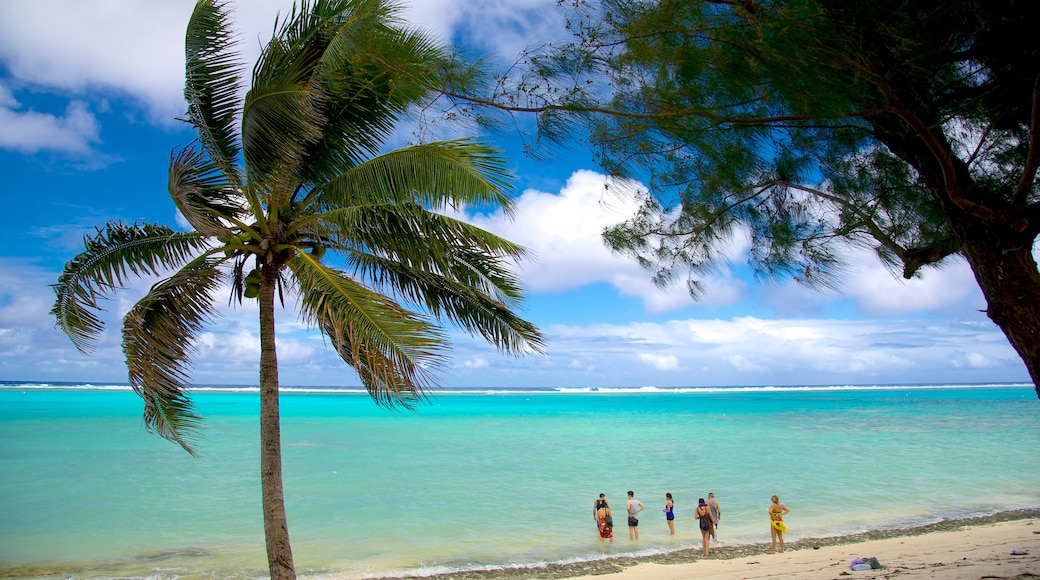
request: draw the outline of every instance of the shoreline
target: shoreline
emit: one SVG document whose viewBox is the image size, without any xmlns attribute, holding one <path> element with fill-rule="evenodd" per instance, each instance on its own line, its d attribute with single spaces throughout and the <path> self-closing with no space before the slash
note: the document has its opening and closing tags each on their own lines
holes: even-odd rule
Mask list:
<svg viewBox="0 0 1040 580">
<path fill-rule="evenodd" d="M 460 571 L 439 574 L 394 576 L 403 580 L 510 580 L 601 579 L 605 580 L 636 579 L 654 580 L 698 576 L 715 573 L 723 577 L 734 574 L 735 566 L 760 564 L 752 558 L 770 559 L 768 565 L 776 576 L 798 575 L 806 578 L 806 571 L 792 571 L 785 564 L 795 553 L 811 554 L 811 558 L 798 558 L 807 564 L 818 565 L 824 560 L 833 559 L 839 551 L 833 548 L 856 548 L 857 557 L 872 557 L 875 546 L 894 540 L 901 544 L 907 539 L 922 539 L 922 544 L 943 545 L 938 536 L 954 533 L 977 535 L 985 529 L 1000 525 L 1015 524 L 1030 528 L 1031 534 L 1018 543 L 1029 551 L 1027 555 L 1018 556 L 1016 562 L 1027 567 L 1019 576 L 990 575 L 989 578 L 1040 578 L 1040 508 L 1028 508 L 995 513 L 991 515 L 953 519 L 907 528 L 868 531 L 849 535 L 802 539 L 786 543 L 786 551 L 770 556 L 768 542 L 731 546 L 713 547 L 708 558 L 702 557 L 700 548 L 686 548 L 672 552 L 642 556 L 619 556 L 599 560 L 565 563 L 555 563 L 539 566 Z M 885 569 L 851 573 L 848 568 L 849 558 L 845 558 L 844 565 L 824 573 L 820 578 L 830 578 L 845 573 L 868 578 L 887 577 L 888 573 L 903 578 L 910 578 L 906 570 L 891 568 L 883 556 L 877 555 Z M 937 573 L 926 577 L 953 577 Z M 1010 558 L 1017 558 L 1004 549 L 1003 554 Z M 973 578 L 988 577 L 980 574 L 969 576 Z M 769 577 L 774 574 L 766 573 L 757 577 Z M 943 563 L 933 563 L 933 567 L 941 567 Z M 751 568 L 740 568 L 751 573 Z"/>
<path fill-rule="evenodd" d="M 317 570 L 297 569 L 301 577 L 330 578 L 356 577 L 371 580 L 681 580 L 694 577 L 723 580 L 734 578 L 751 579 L 797 578 L 808 580 L 830 580 L 847 576 L 851 578 L 906 580 L 948 578 L 969 580 L 990 579 L 1023 580 L 1040 577 L 1040 508 L 1025 508 L 981 516 L 946 520 L 913 527 L 869 531 L 849 535 L 809 538 L 787 542 L 785 552 L 768 555 L 769 542 L 713 547 L 709 558 L 702 557 L 700 547 L 688 547 L 671 552 L 632 556 L 616 556 L 594 560 L 511 567 L 490 566 L 485 568 L 438 573 L 376 574 L 346 577 L 332 569 Z M 132 578 L 153 577 L 137 568 L 95 564 L 89 565 L 48 566 L 40 565 L 0 567 L 0 578 L 41 580 L 47 578 Z M 849 571 L 849 564 L 853 558 L 874 556 L 881 562 L 881 570 Z M 212 572 L 196 570 L 175 575 L 182 578 L 209 578 Z"/>
</svg>

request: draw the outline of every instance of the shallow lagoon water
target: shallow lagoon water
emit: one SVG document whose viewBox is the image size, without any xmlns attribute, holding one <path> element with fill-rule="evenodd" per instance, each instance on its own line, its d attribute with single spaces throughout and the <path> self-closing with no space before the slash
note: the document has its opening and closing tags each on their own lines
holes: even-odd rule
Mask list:
<svg viewBox="0 0 1040 580">
<path fill-rule="evenodd" d="M 691 514 L 698 498 L 713 490 L 724 506 L 718 538 L 728 546 L 769 541 L 765 510 L 774 492 L 791 508 L 789 540 L 910 526 L 942 520 L 1040 506 L 1040 403 L 1030 385 L 953 387 L 892 386 L 881 388 L 829 387 L 718 389 L 557 390 L 440 392 L 414 411 L 387 411 L 358 391 L 288 389 L 282 399 L 286 499 L 296 565 L 302 576 L 357 578 L 591 560 L 625 554 L 647 554 L 696 547 L 701 539 Z M 193 398 L 206 421 L 195 458 L 142 428 L 140 398 L 120 386 L 5 384 L 0 389 L 0 574 L 61 570 L 68 577 L 249 578 L 266 576 L 259 486 L 258 399 L 254 389 L 199 388 Z M 631 542 L 621 517 L 614 544 L 598 541 L 591 515 L 592 502 L 601 491 L 621 513 L 628 488 L 645 504 L 639 543 Z M 675 496 L 677 535 L 669 536 L 662 511 L 665 491 Z"/>
</svg>

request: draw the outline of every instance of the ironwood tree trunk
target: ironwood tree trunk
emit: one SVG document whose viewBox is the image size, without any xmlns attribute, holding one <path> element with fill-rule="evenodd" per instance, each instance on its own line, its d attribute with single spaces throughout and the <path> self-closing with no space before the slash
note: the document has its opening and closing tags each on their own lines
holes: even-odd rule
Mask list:
<svg viewBox="0 0 1040 580">
<path fill-rule="evenodd" d="M 270 575 L 272 580 L 295 580 L 296 576 L 290 543 L 284 499 L 280 435 L 279 382 L 275 337 L 274 298 L 277 276 L 276 268 L 266 266 L 261 268 L 259 300 L 260 335 L 261 354 L 260 361 L 260 384 L 261 478 L 265 536 Z"/>
<path fill-rule="evenodd" d="M 874 135 L 894 153 L 918 171 L 945 215 L 986 301 L 986 314 L 1003 332 L 1024 363 L 1037 393 L 1040 398 L 1040 275 L 1032 251 L 1038 229 L 1034 224 L 1037 220 L 1029 208 L 1013 206 L 1004 191 L 987 189 L 973 177 L 967 162 L 958 157 L 949 139 L 943 133 L 929 129 L 941 126 L 941 120 L 925 111 L 895 107 L 896 114 L 880 115 L 869 120 L 874 125 Z M 891 89 L 894 103 L 914 103 L 916 94 L 927 94 L 926 88 L 908 85 Z M 893 69 L 895 64 L 883 63 Z"/>
<path fill-rule="evenodd" d="M 1012 346 L 1024 362 L 1038 396 L 1040 398 L 1040 273 L 1032 253 L 1032 237 L 1015 235 L 1011 228 L 984 225 L 977 221 L 964 223 L 954 219 L 953 226 L 962 243 L 963 251 L 987 303 L 986 314 L 1003 332 Z"/>
</svg>

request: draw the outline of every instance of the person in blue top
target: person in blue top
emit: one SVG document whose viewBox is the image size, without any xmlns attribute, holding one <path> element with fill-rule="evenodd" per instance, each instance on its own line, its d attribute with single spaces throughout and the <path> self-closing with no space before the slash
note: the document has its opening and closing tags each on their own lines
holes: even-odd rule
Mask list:
<svg viewBox="0 0 1040 580">
<path fill-rule="evenodd" d="M 674 512 L 673 510 L 674 506 L 672 496 L 670 492 L 665 494 L 666 500 L 666 504 L 663 510 L 665 512 L 667 524 L 670 531 L 670 535 L 675 535 L 674 520 Z"/>
</svg>

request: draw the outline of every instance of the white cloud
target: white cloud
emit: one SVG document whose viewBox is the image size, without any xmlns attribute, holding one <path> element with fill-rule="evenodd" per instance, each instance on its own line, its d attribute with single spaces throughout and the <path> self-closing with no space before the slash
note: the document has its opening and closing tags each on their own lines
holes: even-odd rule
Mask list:
<svg viewBox="0 0 1040 580">
<path fill-rule="evenodd" d="M 559 293 L 593 284 L 609 284 L 623 295 L 638 297 L 648 312 L 660 313 L 694 304 L 684 286 L 676 285 L 663 291 L 652 284 L 649 273 L 641 269 L 633 259 L 613 254 L 605 245 L 601 235 L 604 228 L 618 223 L 633 215 L 637 208 L 637 200 L 619 187 L 608 188 L 609 178 L 594 171 L 576 170 L 557 194 L 527 189 L 516 201 L 515 213 L 511 221 L 501 213 L 472 216 L 467 219 L 477 225 L 522 245 L 531 251 L 532 258 L 520 265 L 523 280 L 530 293 Z M 707 278 L 707 292 L 701 304 L 713 306 L 731 304 L 741 299 L 744 284 L 725 271 Z"/>
<path fill-rule="evenodd" d="M 532 47 L 531 38 L 539 42 L 556 41 L 566 37 L 565 14 L 556 0 L 483 0 L 479 2 L 460 2 L 456 0 L 413 0 L 407 4 L 405 15 L 410 22 L 436 35 L 443 41 L 450 41 L 459 30 L 463 30 L 468 43 L 512 62 L 521 52 Z"/>
<path fill-rule="evenodd" d="M 742 354 L 731 354 L 726 359 L 730 366 L 735 370 L 758 375 L 762 374 L 768 369 L 751 361 L 748 357 Z M 711 367 L 702 367 L 706 369 Z"/>
<path fill-rule="evenodd" d="M 27 84 L 86 95 L 97 89 L 123 92 L 141 100 L 152 112 L 153 118 L 165 120 L 183 111 L 182 101 L 184 28 L 194 4 L 191 0 L 156 2 L 139 2 L 132 0 L 84 1 L 74 0 L 49 0 L 45 2 L 23 2 L 5 3 L 0 26 L 0 58 L 12 76 Z"/>
<path fill-rule="evenodd" d="M 64 116 L 57 116 L 30 110 L 22 111 L 16 109 L 17 104 L 9 108 L 0 103 L 0 148 L 14 150 L 26 153 L 48 150 L 81 155 L 88 153 L 93 145 L 99 143 L 99 133 L 100 125 L 85 103 L 73 100 L 66 108 Z"/>
<path fill-rule="evenodd" d="M 183 114 L 184 34 L 195 0 L 165 0 L 161 2 L 143 2 L 136 0 L 49 0 L 34 2 L 5 2 L 0 23 L 0 61 L 19 84 L 56 91 L 69 91 L 87 100 L 98 91 L 127 95 L 142 104 L 152 122 L 172 125 L 174 117 Z M 553 0 L 506 0 L 465 4 L 454 0 L 414 0 L 401 13 L 414 26 L 428 31 L 447 41 L 452 39 L 457 26 L 464 26 L 483 49 L 498 51 L 505 59 L 514 57 L 530 38 L 553 38 L 559 34 L 545 35 L 551 30 L 562 31 L 562 17 Z M 272 36 L 276 15 L 286 15 L 293 7 L 292 0 L 242 0 L 230 3 L 246 74 L 251 70 L 263 44 Z M 0 89 L 0 106 L 3 102 L 4 90 Z"/>
<path fill-rule="evenodd" d="M 851 249 L 843 257 L 847 266 L 835 289 L 811 289 L 792 280 L 773 283 L 764 282 L 759 291 L 762 303 L 781 316 L 788 317 L 819 315 L 827 305 L 844 297 L 852 301 L 857 313 L 872 316 L 897 316 L 917 312 L 944 312 L 959 315 L 970 314 L 985 309 L 985 300 L 967 263 L 962 257 L 951 257 L 942 268 L 924 268 L 913 280 L 906 280 L 887 269 L 871 251 L 862 249 Z"/>
<path fill-rule="evenodd" d="M 575 170 L 560 191 L 552 193 L 528 189 L 518 197 L 512 222 L 499 213 L 472 216 L 466 219 L 530 249 L 533 256 L 519 268 L 529 292 L 536 294 L 554 294 L 596 284 L 608 284 L 623 296 L 638 297 L 647 313 L 658 314 L 695 306 L 714 307 L 757 302 L 781 316 L 820 315 L 826 305 L 844 299 L 852 300 L 858 312 L 875 316 L 890 316 L 925 311 L 972 312 L 984 308 L 984 301 L 966 261 L 954 257 L 942 268 L 923 269 L 918 277 L 908 281 L 895 276 L 868 250 L 850 248 L 844 258 L 848 265 L 837 290 L 809 288 L 790 280 L 752 285 L 734 273 L 747 259 L 747 239 L 739 233 L 726 242 L 720 253 L 725 258 L 714 273 L 698 276 L 706 292 L 696 303 L 690 298 L 683 280 L 663 290 L 651 284 L 650 275 L 631 258 L 612 254 L 601 237 L 603 229 L 631 217 L 637 209 L 636 199 L 619 187 L 606 188 L 609 178 L 592 170 Z"/>
<path fill-rule="evenodd" d="M 967 352 L 958 350 L 951 353 L 949 357 L 950 363 L 956 368 L 979 369 L 997 368 L 1008 363 L 1005 357 L 1004 359 L 995 358 L 985 353 L 978 351 L 969 351 Z"/>
<path fill-rule="evenodd" d="M 704 384 L 727 385 L 807 383 L 927 382 L 937 380 L 952 380 L 950 376 L 970 376 L 962 371 L 980 369 L 997 372 L 982 376 L 1025 377 L 1024 367 L 998 329 L 980 318 L 977 322 L 948 321 L 926 324 L 911 320 L 863 321 L 819 320 L 765 320 L 753 317 L 708 320 L 692 319 L 652 323 L 549 328 L 551 357 L 580 361 L 582 365 L 596 365 L 600 370 L 599 379 L 605 384 L 645 384 L 647 375 L 631 371 L 636 362 L 655 363 L 660 371 L 700 369 L 696 374 L 659 372 L 654 379 L 664 385 Z M 645 353 L 652 346 L 652 355 Z"/>
<path fill-rule="evenodd" d="M 936 311 L 966 307 L 975 310 L 984 309 L 985 302 L 972 271 L 965 260 L 959 257 L 952 258 L 942 268 L 930 268 L 922 270 L 917 278 L 907 280 L 893 275 L 871 253 L 863 252 L 853 257 L 855 271 L 845 285 L 844 292 L 856 299 L 863 312 L 876 315 L 889 315 L 924 310 Z"/>
<path fill-rule="evenodd" d="M 20 105 L 14 97 L 9 88 L 4 83 L 0 82 L 0 107 L 11 109 L 17 108 Z"/>
<path fill-rule="evenodd" d="M 638 353 L 638 358 L 650 366 L 658 370 L 673 370 L 677 369 L 679 365 L 677 357 L 670 355 L 660 355 L 649 353 Z"/>
<path fill-rule="evenodd" d="M 469 359 L 462 362 L 460 366 L 469 369 L 485 369 L 490 367 L 489 363 L 487 359 L 483 357 L 474 357 L 476 358 Z"/>
<path fill-rule="evenodd" d="M 479 216 L 471 221 L 521 244 L 533 251 L 535 267 L 524 267 L 525 281 L 533 292 L 555 292 L 605 280 L 608 276 L 616 278 L 634 274 L 645 280 L 646 276 L 630 261 L 613 256 L 604 245 L 600 235 L 604 227 L 620 222 L 633 213 L 636 207 L 634 200 L 617 199 L 605 189 L 608 178 L 592 171 L 580 170 L 573 173 L 559 194 L 527 190 L 517 201 L 514 221 L 508 221 L 499 213 L 489 217 Z"/>
</svg>

